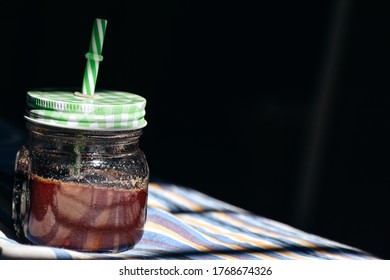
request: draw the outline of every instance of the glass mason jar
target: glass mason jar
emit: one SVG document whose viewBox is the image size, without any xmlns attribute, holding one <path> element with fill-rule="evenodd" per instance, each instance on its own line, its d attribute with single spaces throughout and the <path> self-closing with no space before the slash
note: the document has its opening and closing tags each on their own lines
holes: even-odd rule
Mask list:
<svg viewBox="0 0 390 280">
<path fill-rule="evenodd" d="M 27 117 L 27 127 L 30 133 L 28 143 L 20 149 L 16 156 L 15 179 L 13 194 L 13 217 L 16 231 L 21 238 L 30 243 L 91 252 L 118 252 L 132 248 L 141 239 L 146 218 L 149 171 L 145 156 L 139 147 L 139 139 L 142 133 L 142 128 L 147 123 L 138 117 L 136 123 L 133 119 L 126 127 L 122 118 L 116 124 L 110 123 L 107 129 L 107 120 L 112 120 L 112 117 L 104 113 L 103 123 L 98 123 L 98 130 L 95 122 L 89 121 L 81 127 L 80 120 L 70 125 L 67 117 L 68 128 L 60 124 L 58 114 L 54 117 L 37 118 L 38 113 L 30 108 Z M 75 101 L 83 103 L 88 101 L 76 97 Z M 87 116 L 94 118 L 94 114 L 88 111 Z M 62 114 L 67 110 L 60 106 Z M 131 119 L 130 115 L 123 117 L 127 120 Z M 72 113 L 77 112 L 72 104 Z M 119 105 L 123 115 L 123 104 Z M 36 107 L 37 102 L 33 102 L 32 108 Z M 48 96 L 45 91 L 42 96 Z M 94 113 L 99 111 L 94 107 Z M 51 109 L 53 104 L 47 105 Z M 92 104 L 96 107 L 98 102 Z"/>
</svg>

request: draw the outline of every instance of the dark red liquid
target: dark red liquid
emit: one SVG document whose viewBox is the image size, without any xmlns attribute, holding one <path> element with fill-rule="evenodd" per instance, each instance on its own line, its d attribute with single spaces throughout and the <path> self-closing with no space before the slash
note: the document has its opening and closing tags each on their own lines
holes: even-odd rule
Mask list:
<svg viewBox="0 0 390 280">
<path fill-rule="evenodd" d="M 31 182 L 31 196 L 29 220 L 27 224 L 26 233 L 27 238 L 34 244 L 60 247 L 85 251 L 109 251 L 116 252 L 132 248 L 142 237 L 146 214 L 147 188 L 125 189 L 95 187 L 69 182 L 47 179 L 34 175 Z"/>
</svg>

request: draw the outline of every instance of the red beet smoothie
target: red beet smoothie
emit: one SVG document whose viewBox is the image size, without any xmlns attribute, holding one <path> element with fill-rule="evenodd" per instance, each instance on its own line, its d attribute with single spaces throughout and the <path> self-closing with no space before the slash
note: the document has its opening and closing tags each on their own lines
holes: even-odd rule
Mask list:
<svg viewBox="0 0 390 280">
<path fill-rule="evenodd" d="M 141 238 L 146 217 L 147 188 L 140 188 L 128 189 L 85 185 L 72 182 L 63 182 L 59 180 L 47 179 L 37 176 L 33 176 L 31 182 L 31 193 L 30 212 L 26 234 L 27 238 L 34 244 L 53 246 L 85 251 L 120 251 L 132 248 Z"/>
</svg>

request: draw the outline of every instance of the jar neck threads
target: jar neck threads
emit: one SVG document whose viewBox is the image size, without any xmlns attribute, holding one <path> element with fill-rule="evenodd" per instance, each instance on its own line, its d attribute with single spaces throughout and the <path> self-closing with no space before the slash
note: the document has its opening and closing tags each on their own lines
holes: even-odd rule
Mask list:
<svg viewBox="0 0 390 280">
<path fill-rule="evenodd" d="M 76 149 L 80 154 L 97 154 L 116 155 L 119 153 L 130 153 L 139 149 L 139 139 L 142 134 L 142 129 L 114 131 L 106 130 L 83 130 L 63 128 L 27 122 L 26 126 L 30 132 L 30 143 L 45 150 L 53 150 L 74 153 Z"/>
</svg>

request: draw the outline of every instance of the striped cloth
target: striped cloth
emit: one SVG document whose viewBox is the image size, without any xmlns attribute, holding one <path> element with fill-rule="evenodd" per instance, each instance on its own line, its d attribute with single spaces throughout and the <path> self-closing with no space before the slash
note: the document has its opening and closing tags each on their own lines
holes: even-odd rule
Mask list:
<svg viewBox="0 0 390 280">
<path fill-rule="evenodd" d="M 143 238 L 133 249 L 118 254 L 90 253 L 85 253 L 57 248 L 53 248 L 20 244 L 3 231 L 0 231 L 0 258 L 45 259 L 165 259 L 238 260 L 254 260 L 258 259 L 283 260 L 299 259 L 303 260 L 316 259 L 332 260 L 337 259 L 375 259 L 375 257 L 358 249 L 354 248 L 301 231 L 287 225 L 254 214 L 221 201 L 189 188 L 165 183 L 151 183 L 149 191 L 148 216 Z"/>
</svg>

